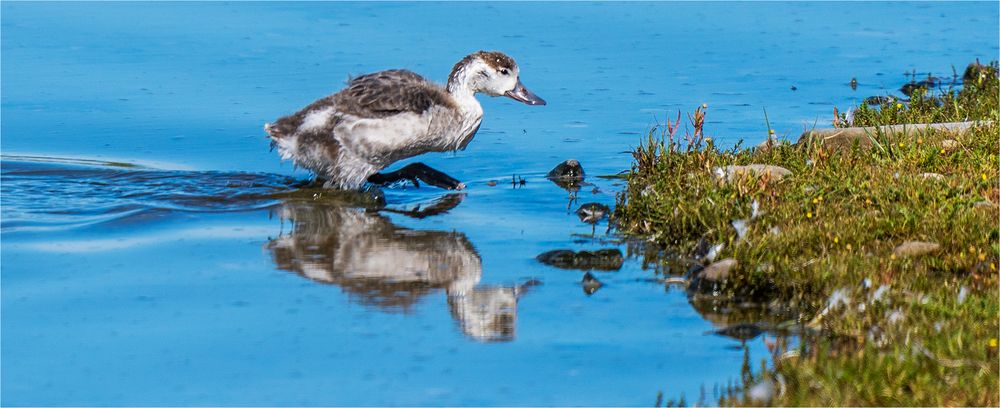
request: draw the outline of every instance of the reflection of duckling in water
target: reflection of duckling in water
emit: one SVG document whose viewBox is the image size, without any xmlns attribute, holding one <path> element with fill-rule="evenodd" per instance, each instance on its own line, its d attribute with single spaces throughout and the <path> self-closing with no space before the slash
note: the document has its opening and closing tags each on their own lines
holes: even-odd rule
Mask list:
<svg viewBox="0 0 1000 408">
<path fill-rule="evenodd" d="M 597 224 L 602 219 L 606 217 L 610 211 L 609 207 L 605 205 L 597 203 L 587 203 L 582 205 L 576 212 L 581 221 L 590 224 Z"/>
<path fill-rule="evenodd" d="M 598 222 L 609 214 L 610 210 L 608 206 L 598 203 L 587 203 L 580 206 L 576 212 L 577 215 L 581 221 L 592 225 L 592 235 L 596 235 L 596 226 Z"/>
<path fill-rule="evenodd" d="M 465 335 L 480 341 L 512 341 L 515 332 L 517 298 L 538 281 L 532 281 L 519 286 L 477 286 L 482 276 L 481 258 L 465 235 L 457 232 L 411 230 L 395 226 L 387 218 L 361 209 L 308 200 L 287 200 L 276 210 L 282 219 L 292 220 L 293 231 L 273 239 L 266 245 L 277 267 L 321 283 L 338 285 L 353 301 L 388 312 L 409 312 L 423 296 L 444 289 L 452 313 Z"/>
</svg>

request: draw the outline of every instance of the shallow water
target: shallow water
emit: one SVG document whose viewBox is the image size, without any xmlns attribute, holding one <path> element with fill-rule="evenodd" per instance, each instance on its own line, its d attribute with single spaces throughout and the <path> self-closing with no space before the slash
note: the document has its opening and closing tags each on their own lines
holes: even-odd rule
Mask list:
<svg viewBox="0 0 1000 408">
<path fill-rule="evenodd" d="M 614 203 L 617 181 L 592 177 L 620 172 L 630 165 L 627 153 L 658 119 L 708 103 L 708 133 L 724 144 L 760 142 L 766 134 L 763 109 L 778 134 L 795 138 L 804 128 L 829 123 L 833 106 L 845 108 L 870 95 L 895 93 L 909 70 L 945 77 L 974 59 L 993 60 L 997 54 L 997 3 L 591 4 L 572 3 L 436 4 L 382 3 L 238 4 L 2 3 L 2 255 L 2 401 L 3 405 L 306 404 L 393 405 L 647 405 L 661 389 L 666 397 L 695 401 L 704 386 L 711 402 L 715 386 L 739 381 L 747 355 L 755 368 L 767 354 L 762 338 L 741 342 L 704 333 L 739 319 L 691 305 L 682 290 L 667 289 L 633 256 L 616 272 L 592 272 L 606 285 L 589 297 L 580 287 L 582 272 L 541 265 L 534 256 L 553 249 L 627 248 L 606 234 L 604 221 L 594 229 L 571 214 L 582 202 Z M 349 74 L 405 66 L 441 82 L 457 59 L 478 48 L 505 50 L 520 62 L 523 82 L 550 104 L 531 108 L 506 99 L 481 98 L 486 114 L 480 133 L 466 151 L 418 158 L 465 182 L 470 188 L 456 196 L 430 187 L 384 189 L 385 207 L 370 197 L 293 189 L 307 174 L 279 161 L 264 139 L 261 125 L 338 88 Z M 546 171 L 567 157 L 581 160 L 592 184 L 573 195 L 543 178 Z M 528 180 L 524 185 L 509 184 L 513 174 Z"/>
</svg>

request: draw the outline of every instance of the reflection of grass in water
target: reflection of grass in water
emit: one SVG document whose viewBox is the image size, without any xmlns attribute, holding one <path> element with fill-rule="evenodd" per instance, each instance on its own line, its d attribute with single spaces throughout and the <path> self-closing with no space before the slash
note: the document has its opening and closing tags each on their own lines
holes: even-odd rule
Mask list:
<svg viewBox="0 0 1000 408">
<path fill-rule="evenodd" d="M 966 83 L 961 92 L 938 95 L 940 104 L 917 92 L 910 103 L 855 111 L 855 125 L 885 125 L 909 122 L 991 120 L 957 136 L 928 131 L 904 137 L 878 139 L 881 148 L 802 146 L 779 143 L 769 149 L 734 149 L 721 151 L 709 142 L 688 152 L 650 134 L 648 143 L 634 151 L 634 165 L 614 216 L 622 231 L 642 235 L 677 252 L 686 254 L 701 237 L 725 245 L 718 258 L 735 258 L 739 263 L 723 286 L 724 293 L 745 299 L 796 304 L 805 330 L 801 348 L 790 353 L 774 343 L 773 369 L 747 382 L 771 381 L 775 388 L 773 405 L 995 405 L 1000 403 L 997 362 L 998 312 L 998 213 L 1000 160 L 998 81 L 994 71 Z M 712 173 L 720 167 L 755 163 L 779 165 L 793 172 L 784 178 L 750 175 L 723 182 Z M 894 255 L 894 248 L 908 240 L 931 241 L 941 245 L 935 252 L 920 256 Z M 739 239 L 731 222 L 748 219 L 746 235 Z M 737 404 L 752 402 L 731 394 L 720 403 Z M 755 202 L 760 214 L 751 219 Z"/>
</svg>

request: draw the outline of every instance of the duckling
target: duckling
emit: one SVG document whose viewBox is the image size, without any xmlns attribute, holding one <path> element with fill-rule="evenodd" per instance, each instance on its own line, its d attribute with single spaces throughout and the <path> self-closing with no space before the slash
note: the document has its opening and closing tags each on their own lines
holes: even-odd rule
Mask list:
<svg viewBox="0 0 1000 408">
<path fill-rule="evenodd" d="M 272 148 L 276 147 L 282 159 L 291 159 L 297 165 L 313 171 L 324 187 L 349 190 L 362 188 L 366 183 L 384 185 L 407 179 L 419 186 L 418 180 L 444 189 L 463 189 L 465 184 L 422 163 L 414 163 L 392 172 L 378 173 L 394 162 L 425 153 L 463 150 L 472 139 L 481 124 L 483 109 L 474 94 L 483 93 L 492 96 L 506 96 L 528 105 L 546 105 L 545 101 L 527 89 L 519 79 L 519 68 L 512 57 L 498 51 L 479 51 L 467 56 L 455 64 L 444 88 L 408 70 L 396 69 L 367 74 L 349 80 L 346 88 L 332 95 L 319 99 L 298 112 L 265 125 L 265 131 L 270 135 Z"/>
</svg>

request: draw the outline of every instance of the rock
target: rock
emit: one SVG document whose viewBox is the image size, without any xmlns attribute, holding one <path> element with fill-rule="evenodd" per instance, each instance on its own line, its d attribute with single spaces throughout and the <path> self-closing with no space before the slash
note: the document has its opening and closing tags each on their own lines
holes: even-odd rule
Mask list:
<svg viewBox="0 0 1000 408">
<path fill-rule="evenodd" d="M 893 250 L 893 254 L 899 257 L 915 257 L 931 253 L 940 249 L 940 245 L 932 242 L 914 241 L 906 241 L 898 246 Z"/>
<path fill-rule="evenodd" d="M 925 179 L 943 180 L 945 179 L 944 175 L 938 173 L 928 172 L 924 172 L 926 173 L 921 173 L 920 176 Z"/>
<path fill-rule="evenodd" d="M 603 249 L 595 251 L 583 251 L 575 252 L 571 250 L 555 250 L 546 252 L 537 256 L 536 259 L 544 264 L 563 269 L 593 270 L 600 270 L 611 271 L 620 269 L 623 265 L 624 259 L 623 255 L 619 249 Z"/>
<path fill-rule="evenodd" d="M 737 266 L 737 261 L 731 258 L 727 258 L 713 263 L 703 268 L 692 268 L 689 272 L 691 278 L 687 290 L 689 294 L 710 294 L 718 290 L 723 282 L 727 279 L 731 270 Z"/>
<path fill-rule="evenodd" d="M 780 166 L 760 164 L 751 164 L 746 166 L 732 165 L 715 168 L 714 173 L 720 179 L 726 182 L 731 182 L 736 179 L 752 174 L 759 176 L 766 175 L 772 179 L 778 180 L 793 173 L 789 170 Z"/>
<path fill-rule="evenodd" d="M 585 294 L 590 295 L 594 293 L 604 285 L 588 271 L 584 276 L 581 282 L 582 288 Z"/>
<path fill-rule="evenodd" d="M 958 142 L 956 140 L 950 139 L 946 139 L 941 141 L 941 148 L 947 151 L 952 151 L 956 149 L 960 146 Z"/>
<path fill-rule="evenodd" d="M 580 206 L 580 207 L 576 212 L 581 221 L 591 224 L 595 224 L 608 215 L 610 208 L 605 205 L 597 203 L 587 203 Z"/>
<path fill-rule="evenodd" d="M 981 64 L 977 60 L 976 62 L 969 64 L 963 74 L 963 82 L 976 82 L 987 78 L 990 76 L 998 77 L 998 69 L 994 66 Z"/>
<path fill-rule="evenodd" d="M 720 282 L 727 279 L 731 270 L 737 266 L 738 262 L 732 258 L 727 258 L 713 263 L 704 268 L 700 273 L 700 278 L 715 282 Z"/>
<path fill-rule="evenodd" d="M 890 105 L 895 103 L 899 100 L 893 96 L 871 96 L 864 99 L 863 103 L 867 105 L 877 106 L 880 105 Z"/>
<path fill-rule="evenodd" d="M 563 189 L 578 189 L 585 177 L 585 174 L 582 166 L 577 160 L 571 159 L 558 164 L 545 176 Z"/>
</svg>

